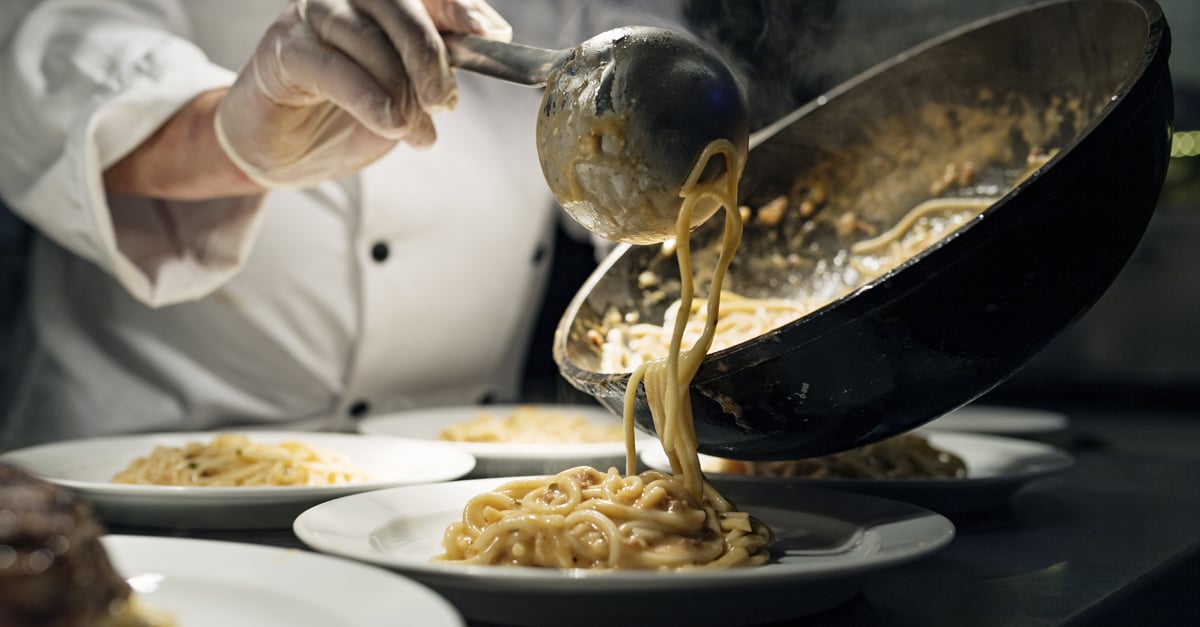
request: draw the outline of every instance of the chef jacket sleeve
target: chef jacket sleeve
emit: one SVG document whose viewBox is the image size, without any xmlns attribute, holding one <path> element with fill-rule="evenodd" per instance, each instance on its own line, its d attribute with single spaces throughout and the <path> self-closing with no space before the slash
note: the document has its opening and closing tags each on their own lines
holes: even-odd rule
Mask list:
<svg viewBox="0 0 1200 627">
<path fill-rule="evenodd" d="M 231 84 L 236 74 L 209 61 L 200 49 L 188 40 L 187 16 L 178 3 L 163 0 L 117 1 L 4 0 L 0 13 L 0 181 L 0 196 L 26 221 L 61 246 L 105 269 L 139 300 L 154 307 L 203 297 L 234 275 L 243 264 L 261 219 L 261 196 L 181 202 L 107 195 L 101 173 L 144 141 L 183 105 L 203 92 Z"/>
</svg>

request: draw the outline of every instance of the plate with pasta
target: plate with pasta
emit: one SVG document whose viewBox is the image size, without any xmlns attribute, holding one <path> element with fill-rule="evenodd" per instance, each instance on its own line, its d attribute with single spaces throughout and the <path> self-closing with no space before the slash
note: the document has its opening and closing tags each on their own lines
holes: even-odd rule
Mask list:
<svg viewBox="0 0 1200 627">
<path fill-rule="evenodd" d="M 424 586 L 385 570 L 305 551 L 224 541 L 108 534 L 101 541 L 114 565 L 126 578 L 142 604 L 153 608 L 168 620 L 152 623 L 158 627 L 232 625 L 253 625 L 259 627 L 384 627 L 403 623 L 425 627 L 463 627 L 462 616 L 448 602 Z"/>
<path fill-rule="evenodd" d="M 951 541 L 955 529 L 946 517 L 912 505 L 848 492 L 744 483 L 721 484 L 719 490 L 740 508 L 772 529 L 768 559 L 762 564 L 743 563 L 727 568 L 608 568 L 594 569 L 472 564 L 445 559 L 455 524 L 471 514 L 464 504 L 505 484 L 544 480 L 540 477 L 470 479 L 437 486 L 411 486 L 348 496 L 315 506 L 299 516 L 292 528 L 298 538 L 313 549 L 390 568 L 429 585 L 451 601 L 470 620 L 499 624 L 544 625 L 609 625 L 632 621 L 642 624 L 722 625 L 785 620 L 830 608 L 857 594 L 862 576 L 931 554 Z"/>
<path fill-rule="evenodd" d="M 481 406 L 457 406 L 414 410 L 370 417 L 358 424 L 360 433 L 451 442 L 475 456 L 477 463 L 470 476 L 474 478 L 550 473 L 581 465 L 603 468 L 624 466 L 626 452 L 621 417 L 598 405 L 558 404 L 498 404 Z M 651 436 L 638 432 L 636 446 L 654 441 Z"/>
<path fill-rule="evenodd" d="M 367 490 L 451 480 L 465 476 L 475 466 L 474 456 L 455 445 L 393 437 L 338 433 L 267 431 L 224 432 L 185 432 L 89 438 L 39 445 L 4 453 L 0 459 L 23 467 L 46 480 L 77 490 L 92 502 L 99 516 L 109 524 L 143 527 L 207 529 L 286 528 L 301 510 L 325 500 Z"/>
<path fill-rule="evenodd" d="M 1066 471 L 1075 463 L 1071 454 L 1056 447 L 1035 441 L 991 435 L 925 430 L 918 430 L 871 445 L 837 454 L 801 460 L 785 461 L 745 462 L 701 455 L 701 465 L 707 476 L 735 482 L 784 483 L 847 490 L 903 500 L 944 513 L 957 513 L 1003 505 L 1020 489 L 1031 481 Z M 641 448 L 640 459 L 648 467 L 658 469 L 670 468 L 661 446 Z"/>
</svg>

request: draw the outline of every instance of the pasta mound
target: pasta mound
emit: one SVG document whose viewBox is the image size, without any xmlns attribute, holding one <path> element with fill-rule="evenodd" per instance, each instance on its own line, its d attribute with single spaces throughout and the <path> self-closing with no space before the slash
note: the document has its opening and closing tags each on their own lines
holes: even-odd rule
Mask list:
<svg viewBox="0 0 1200 627">
<path fill-rule="evenodd" d="M 512 481 L 491 492 L 475 496 L 465 508 L 462 520 L 446 529 L 444 541 L 446 553 L 437 559 L 475 564 L 600 569 L 676 569 L 694 567 L 723 567 L 766 562 L 770 533 L 761 523 L 738 511 L 709 487 L 699 501 L 672 475 L 654 470 L 624 477 L 615 467 L 605 473 L 591 467 L 577 467 L 549 477 Z"/>
<path fill-rule="evenodd" d="M 925 437 L 909 433 L 872 444 L 836 454 L 797 460 L 752 462 L 713 458 L 711 464 L 705 464 L 705 469 L 714 472 L 774 477 L 883 479 L 949 479 L 967 477 L 966 462 L 952 453 L 936 448 Z"/>
<path fill-rule="evenodd" d="M 311 486 L 344 484 L 368 481 L 370 477 L 337 452 L 317 449 L 298 441 L 286 441 L 275 444 L 256 442 L 243 435 L 225 433 L 217 435 L 210 443 L 190 442 L 181 447 L 157 446 L 148 456 L 137 458 L 111 479 L 115 483 L 180 486 Z"/>
<path fill-rule="evenodd" d="M 598 425 L 590 423 L 584 415 L 563 412 L 547 411 L 531 405 L 518 406 L 509 416 L 501 418 L 490 412 L 481 413 L 473 419 L 452 425 L 439 433 L 439 439 L 452 441 L 471 442 L 525 443 L 569 443 L 620 442 L 624 437 L 621 425 Z"/>
</svg>

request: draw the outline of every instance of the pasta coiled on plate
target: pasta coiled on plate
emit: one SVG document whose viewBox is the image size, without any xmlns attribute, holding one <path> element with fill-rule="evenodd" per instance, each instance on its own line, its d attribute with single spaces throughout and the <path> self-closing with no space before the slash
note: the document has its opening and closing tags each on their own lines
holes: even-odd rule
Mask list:
<svg viewBox="0 0 1200 627">
<path fill-rule="evenodd" d="M 180 447 L 158 446 L 147 456 L 137 458 L 111 479 L 115 483 L 184 486 L 300 486 L 333 485 L 369 481 L 369 475 L 335 451 L 321 450 L 295 440 L 273 444 L 254 441 L 245 435 L 225 433 L 217 435 L 211 442 L 190 442 Z"/>
<path fill-rule="evenodd" d="M 709 486 L 699 501 L 672 475 L 657 470 L 623 476 L 615 467 L 604 473 L 592 467 L 578 467 L 547 477 L 513 481 L 472 499 L 464 510 L 463 519 L 446 529 L 443 559 L 475 564 L 580 568 L 675 569 L 693 567 L 723 567 L 766 562 L 770 533 L 762 524 L 736 509 Z"/>
</svg>

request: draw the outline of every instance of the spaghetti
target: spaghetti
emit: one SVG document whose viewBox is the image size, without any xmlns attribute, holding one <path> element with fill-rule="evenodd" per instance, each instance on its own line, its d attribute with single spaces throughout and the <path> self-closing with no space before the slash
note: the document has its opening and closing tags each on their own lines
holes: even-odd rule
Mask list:
<svg viewBox="0 0 1200 627">
<path fill-rule="evenodd" d="M 692 276 L 688 237 L 695 204 L 711 198 L 725 208 L 725 236 L 706 311 L 705 323 L 690 350 L 681 350 L 687 318 L 676 320 L 665 357 L 640 364 L 630 377 L 625 401 L 624 426 L 627 457 L 626 473 L 578 467 L 553 476 L 511 482 L 468 501 L 460 521 L 449 525 L 442 540 L 446 553 L 434 559 L 467 563 L 573 568 L 636 568 L 671 569 L 761 564 L 767 560 L 771 534 L 768 528 L 737 509 L 704 480 L 700 469 L 687 389 L 716 332 L 722 279 L 740 239 L 742 222 L 734 201 L 743 158 L 729 141 L 717 139 L 700 156 L 682 190 L 683 201 L 677 225 L 678 256 L 681 276 Z M 634 393 L 643 382 L 657 431 L 672 465 L 672 474 L 652 470 L 637 475 L 633 419 Z M 698 182 L 705 165 L 719 155 L 730 165 L 723 177 L 706 183 Z M 692 311 L 693 285 L 685 280 L 680 311 Z"/>
<path fill-rule="evenodd" d="M 447 527 L 443 543 L 446 552 L 438 559 L 473 564 L 577 568 L 675 569 L 693 567 L 724 567 L 765 561 L 768 536 L 763 526 L 737 510 L 708 484 L 697 500 L 674 475 L 658 471 L 623 475 L 614 467 L 605 472 L 589 467 L 577 467 L 549 477 L 513 481 L 471 499 L 466 506 L 462 520 Z"/>
<path fill-rule="evenodd" d="M 337 452 L 317 449 L 298 441 L 286 441 L 275 444 L 256 442 L 243 435 L 226 433 L 219 434 L 209 443 L 191 442 L 181 447 L 157 446 L 148 456 L 137 458 L 111 479 L 115 483 L 181 486 L 311 486 L 365 482 L 371 478 Z"/>
<path fill-rule="evenodd" d="M 743 342 L 798 318 L 808 311 L 801 301 L 782 299 L 750 298 L 725 290 L 720 296 L 720 307 L 709 351 L 718 351 Z M 630 372 L 646 362 L 668 355 L 671 338 L 670 329 L 674 328 L 681 309 L 681 301 L 676 301 L 665 312 L 663 324 L 641 323 L 614 326 L 606 332 L 601 348 L 601 370 L 605 372 Z M 707 321 L 707 303 L 693 301 L 684 324 L 683 343 L 693 345 L 701 338 Z"/>
<path fill-rule="evenodd" d="M 857 242 L 848 251 L 847 262 L 858 274 L 857 280 L 832 293 L 803 299 L 751 298 L 727 290 L 721 292 L 714 334 L 709 350 L 718 351 L 747 341 L 794 321 L 893 269 L 974 218 L 995 202 L 995 198 L 943 198 L 926 201 L 913 208 L 892 228 L 873 238 Z M 662 325 L 646 322 L 612 325 L 599 342 L 601 372 L 626 372 L 652 360 L 666 356 L 683 302 L 682 298 L 668 307 Z M 698 341 L 707 325 L 708 312 L 714 305 L 691 302 L 683 329 L 685 341 Z"/>
<path fill-rule="evenodd" d="M 490 412 L 482 412 L 471 420 L 454 424 L 444 429 L 438 439 L 463 442 L 530 443 L 573 443 L 618 442 L 624 438 L 623 428 L 616 425 L 597 425 L 589 422 L 585 416 L 577 413 L 544 410 L 532 405 L 523 405 L 515 408 L 509 415 L 502 417 Z"/>
<path fill-rule="evenodd" d="M 876 226 L 861 222 L 854 211 L 844 211 L 834 219 L 826 218 L 843 238 L 862 230 L 872 236 L 839 251 L 834 257 L 844 257 L 849 270 L 840 284 L 830 289 L 822 289 L 804 298 L 750 298 L 727 290 L 722 292 L 717 324 L 709 351 L 722 350 L 762 335 L 816 310 L 891 271 L 976 218 L 999 199 L 994 189 L 988 189 L 989 194 L 936 197 L 917 204 L 888 229 L 876 236 Z M 612 322 L 603 334 L 592 330 L 588 335 L 600 351 L 600 372 L 627 372 L 648 361 L 666 356 L 676 318 L 683 309 L 679 300 L 668 307 L 661 325 L 645 322 L 626 322 L 628 317 L 613 309 L 605 317 Z M 828 204 L 829 191 L 824 185 L 812 185 L 803 198 L 777 197 L 751 211 L 750 207 L 739 207 L 741 220 L 748 220 L 753 216 L 757 223 L 769 227 L 779 226 L 794 201 L 802 219 L 821 219 L 820 209 Z M 972 187 L 978 171 L 973 162 L 949 163 L 942 176 L 931 185 L 930 193 L 936 196 L 948 193 L 977 193 L 981 190 Z M 1057 154 L 1057 150 L 1044 151 L 1035 147 L 1027 154 L 1023 169 L 1014 175 L 1008 184 L 1015 186 L 1031 176 Z M 706 305 L 693 303 L 688 309 L 689 314 L 684 331 L 684 342 L 698 341 L 705 324 L 708 309 Z M 659 279 L 647 270 L 639 279 L 639 284 L 653 285 Z M 675 241 L 664 244 L 664 252 L 674 246 Z M 793 252 L 790 256 L 798 260 L 801 256 Z"/>
<path fill-rule="evenodd" d="M 753 462 L 714 458 L 704 464 L 706 471 L 770 477 L 873 479 L 953 479 L 967 477 L 967 469 L 964 461 L 952 453 L 934 447 L 924 436 L 908 433 L 872 444 L 836 454 L 798 460 Z"/>
</svg>

